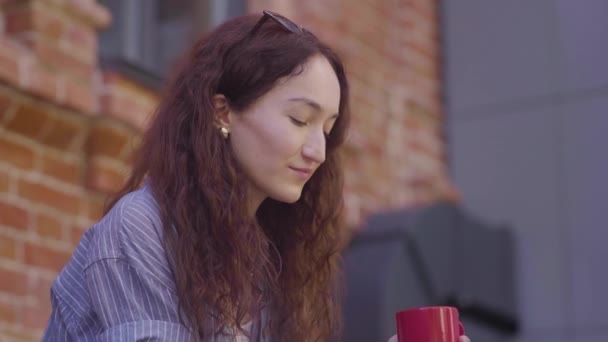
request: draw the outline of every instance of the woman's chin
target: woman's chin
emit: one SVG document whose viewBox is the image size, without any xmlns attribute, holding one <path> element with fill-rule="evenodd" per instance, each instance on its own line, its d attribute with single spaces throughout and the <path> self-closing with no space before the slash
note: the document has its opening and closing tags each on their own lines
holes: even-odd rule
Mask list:
<svg viewBox="0 0 608 342">
<path fill-rule="evenodd" d="M 299 188 L 296 192 L 294 188 L 294 191 L 287 191 L 275 194 L 274 196 L 269 196 L 273 199 L 277 201 L 286 203 L 291 204 L 292 204 L 296 202 L 300 199 L 302 191 Z"/>
</svg>

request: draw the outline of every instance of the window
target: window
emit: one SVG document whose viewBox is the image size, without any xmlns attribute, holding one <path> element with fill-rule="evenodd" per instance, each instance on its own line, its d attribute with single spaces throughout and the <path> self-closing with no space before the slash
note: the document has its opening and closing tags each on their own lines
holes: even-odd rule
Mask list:
<svg viewBox="0 0 608 342">
<path fill-rule="evenodd" d="M 100 33 L 100 57 L 103 65 L 120 69 L 130 74 L 138 74 L 141 81 L 148 83 L 160 83 L 174 62 L 189 46 L 195 38 L 205 31 L 231 17 L 246 13 L 246 0 L 100 0 L 101 4 L 105 5 L 112 14 L 113 18 L 111 26 Z"/>
</svg>

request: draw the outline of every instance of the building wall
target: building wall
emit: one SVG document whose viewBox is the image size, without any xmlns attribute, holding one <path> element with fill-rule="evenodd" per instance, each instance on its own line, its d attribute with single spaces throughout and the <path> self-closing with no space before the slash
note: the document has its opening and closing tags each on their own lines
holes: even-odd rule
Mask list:
<svg viewBox="0 0 608 342">
<path fill-rule="evenodd" d="M 157 101 L 157 93 L 117 73 L 100 69 L 98 61 L 98 31 L 111 24 L 111 14 L 94 0 L 12 0 L 0 2 L 0 340 L 39 340 L 50 312 L 49 288 L 55 276 L 69 258 L 83 231 L 100 218 L 105 197 L 118 188 L 128 173 L 130 156 Z M 435 1 L 412 0 L 394 1 L 272 1 L 250 0 L 250 11 L 257 12 L 264 8 L 278 11 L 296 20 L 335 47 L 345 60 L 352 87 L 353 129 L 345 150 L 346 168 L 347 229 L 356 229 L 370 213 L 392 208 L 420 205 L 440 199 L 455 199 L 457 195 L 446 176 L 438 58 L 437 10 Z"/>
<path fill-rule="evenodd" d="M 444 2 L 445 53 L 447 64 L 447 111 L 449 118 L 449 143 L 453 175 L 467 209 L 487 220 L 512 225 L 517 237 L 517 277 L 522 334 L 513 341 L 587 342 L 608 341 L 608 276 L 604 263 L 608 258 L 606 212 L 608 161 L 606 155 L 608 120 L 608 43 L 608 2 L 601 0 L 578 0 L 500 1 L 464 0 Z M 472 341 L 483 339 L 472 334 Z"/>
</svg>

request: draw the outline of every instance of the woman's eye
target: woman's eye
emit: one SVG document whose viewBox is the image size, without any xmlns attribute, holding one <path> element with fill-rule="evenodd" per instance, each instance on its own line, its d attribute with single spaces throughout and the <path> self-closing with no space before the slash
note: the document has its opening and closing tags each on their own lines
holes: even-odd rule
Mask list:
<svg viewBox="0 0 608 342">
<path fill-rule="evenodd" d="M 296 125 L 301 127 L 309 125 L 308 124 L 307 122 L 301 121 L 292 117 L 290 117 L 291 121 Z"/>
</svg>

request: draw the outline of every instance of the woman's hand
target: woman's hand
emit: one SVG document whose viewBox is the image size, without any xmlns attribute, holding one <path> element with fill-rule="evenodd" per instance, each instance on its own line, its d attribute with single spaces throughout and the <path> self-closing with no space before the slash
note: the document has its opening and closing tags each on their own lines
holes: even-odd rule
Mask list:
<svg viewBox="0 0 608 342">
<path fill-rule="evenodd" d="M 464 336 L 461 336 L 459 342 L 471 342 L 471 341 L 468 337 Z M 395 335 L 391 337 L 388 342 L 398 342 L 397 335 Z"/>
</svg>

